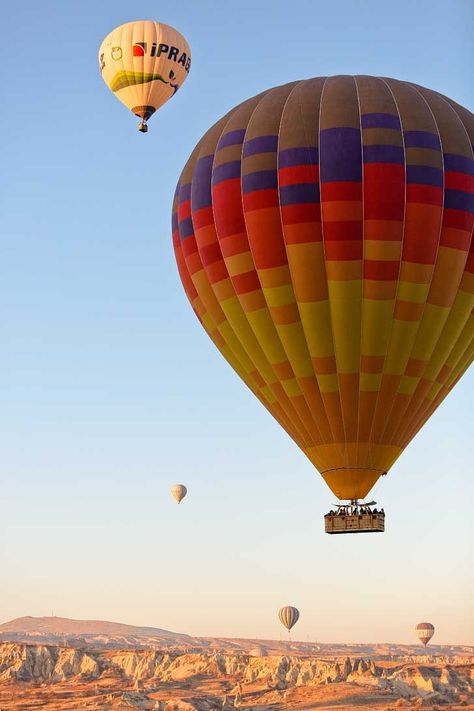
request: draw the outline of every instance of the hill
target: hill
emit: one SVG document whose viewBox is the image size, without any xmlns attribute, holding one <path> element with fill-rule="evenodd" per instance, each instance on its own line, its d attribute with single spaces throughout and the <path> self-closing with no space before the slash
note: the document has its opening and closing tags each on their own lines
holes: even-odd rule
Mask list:
<svg viewBox="0 0 474 711">
<path fill-rule="evenodd" d="M 58 644 L 66 642 L 70 644 L 79 643 L 95 644 L 108 647 L 169 646 L 184 648 L 195 646 L 195 641 L 190 636 L 158 628 L 142 626 L 136 626 L 108 621 L 94 620 L 78 620 L 53 616 L 43 617 L 24 616 L 10 621 L 0 625 L 0 641 L 40 642 L 50 644 Z"/>
</svg>

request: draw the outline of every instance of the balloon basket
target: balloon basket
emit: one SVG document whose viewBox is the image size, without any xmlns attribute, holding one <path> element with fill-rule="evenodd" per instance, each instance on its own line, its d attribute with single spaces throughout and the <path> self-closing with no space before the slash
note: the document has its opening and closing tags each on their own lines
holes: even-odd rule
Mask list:
<svg viewBox="0 0 474 711">
<path fill-rule="evenodd" d="M 332 510 L 324 516 L 325 532 L 329 534 L 372 533 L 384 532 L 385 528 L 385 514 L 383 510 L 372 509 L 371 506 L 374 502 L 369 505 L 357 501 L 353 501 L 349 504 L 338 504 L 335 510 Z"/>
</svg>

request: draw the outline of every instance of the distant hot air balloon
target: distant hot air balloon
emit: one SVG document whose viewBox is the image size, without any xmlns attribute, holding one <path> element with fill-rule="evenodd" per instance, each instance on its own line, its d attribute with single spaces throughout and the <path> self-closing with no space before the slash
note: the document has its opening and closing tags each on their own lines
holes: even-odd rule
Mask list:
<svg viewBox="0 0 474 711">
<path fill-rule="evenodd" d="M 380 476 L 388 470 L 471 364 L 474 353 L 473 161 L 474 119 L 472 113 L 440 94 L 406 82 L 367 76 L 337 76 L 296 81 L 267 91 L 235 107 L 203 136 L 188 160 L 178 183 L 173 210 L 173 241 L 180 277 L 195 313 L 220 352 L 321 473 L 334 495 L 343 501 L 365 498 Z"/>
<path fill-rule="evenodd" d="M 266 648 L 262 646 L 257 646 L 250 650 L 249 655 L 255 657 L 264 657 L 268 656 L 268 652 Z"/>
<path fill-rule="evenodd" d="M 299 619 L 300 614 L 297 608 L 290 606 L 285 606 L 280 609 L 278 614 L 281 622 L 286 628 L 289 632 Z"/>
<path fill-rule="evenodd" d="M 183 500 L 187 493 L 187 489 L 184 485 L 180 484 L 176 484 L 172 486 L 171 492 L 173 497 L 174 497 L 178 504 Z"/>
<path fill-rule="evenodd" d="M 184 37 L 176 30 L 168 25 L 152 21 L 136 21 L 124 24 L 113 30 L 103 41 L 99 50 L 99 66 L 103 79 L 119 100 L 141 119 L 139 126 L 141 132 L 147 132 L 147 121 L 157 109 L 172 97 L 187 78 L 191 64 L 190 48 Z"/>
<path fill-rule="evenodd" d="M 422 622 L 417 624 L 415 628 L 419 639 L 425 647 L 433 636 L 435 631 L 435 627 L 431 623 L 427 622 Z"/>
</svg>

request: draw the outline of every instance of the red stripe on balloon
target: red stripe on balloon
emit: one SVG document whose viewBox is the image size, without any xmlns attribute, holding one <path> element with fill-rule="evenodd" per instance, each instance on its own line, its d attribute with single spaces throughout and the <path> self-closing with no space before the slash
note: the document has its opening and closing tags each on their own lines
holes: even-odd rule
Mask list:
<svg viewBox="0 0 474 711">
<path fill-rule="evenodd" d="M 312 165 L 301 165 L 299 166 L 292 166 L 279 169 L 278 175 L 278 179 L 280 186 L 308 183 L 317 183 L 319 180 L 319 167 Z"/>
</svg>

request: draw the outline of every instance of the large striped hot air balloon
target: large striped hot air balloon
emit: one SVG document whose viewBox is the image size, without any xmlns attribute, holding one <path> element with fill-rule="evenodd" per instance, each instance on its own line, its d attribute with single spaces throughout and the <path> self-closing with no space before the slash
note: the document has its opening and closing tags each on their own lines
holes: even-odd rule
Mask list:
<svg viewBox="0 0 474 711">
<path fill-rule="evenodd" d="M 300 614 L 298 609 L 292 606 L 285 606 L 280 609 L 278 614 L 281 622 L 288 631 L 289 632 L 299 619 Z"/>
<path fill-rule="evenodd" d="M 415 629 L 417 633 L 419 639 L 425 647 L 434 635 L 435 629 L 434 625 L 428 622 L 422 622 L 417 624 Z"/>
<path fill-rule="evenodd" d="M 116 28 L 106 36 L 99 49 L 99 68 L 105 82 L 118 99 L 137 116 L 141 118 L 139 129 L 142 133 L 147 131 L 147 120 L 165 103 L 175 94 L 187 77 L 191 66 L 191 58 L 189 46 L 183 36 L 171 26 L 153 21 L 137 21 L 124 24 Z"/>
<path fill-rule="evenodd" d="M 470 252 L 473 228 L 473 159 L 474 121 L 472 113 L 436 92 L 406 82 L 365 76 L 337 76 L 299 81 L 271 89 L 235 107 L 204 135 L 191 155 L 179 179 L 173 209 L 173 239 L 178 268 L 185 291 L 201 323 L 221 353 L 322 474 L 333 493 L 341 500 L 364 498 L 382 474 L 387 471 L 467 369 L 473 358 L 474 255 Z"/>
</svg>

